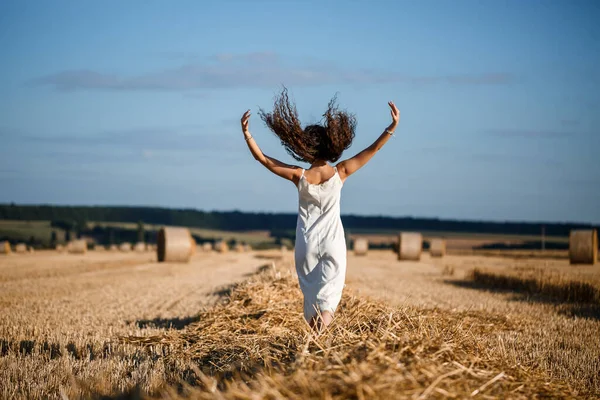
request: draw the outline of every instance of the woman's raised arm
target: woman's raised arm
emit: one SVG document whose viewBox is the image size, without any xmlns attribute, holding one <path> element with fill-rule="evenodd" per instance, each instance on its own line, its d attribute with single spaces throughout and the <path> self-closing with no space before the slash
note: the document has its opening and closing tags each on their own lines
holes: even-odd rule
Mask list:
<svg viewBox="0 0 600 400">
<path fill-rule="evenodd" d="M 392 101 L 388 103 L 391 110 L 392 122 L 374 143 L 353 157 L 338 163 L 336 167 L 342 181 L 365 165 L 383 146 L 390 138 L 398 123 L 400 115 L 399 111 Z"/>
<path fill-rule="evenodd" d="M 273 173 L 283 178 L 291 181 L 297 185 L 301 175 L 301 168 L 299 167 L 286 164 L 274 158 L 268 156 L 263 153 L 252 136 L 249 131 L 249 127 L 250 109 L 244 113 L 241 119 L 242 130 L 248 147 L 254 158 Z"/>
</svg>

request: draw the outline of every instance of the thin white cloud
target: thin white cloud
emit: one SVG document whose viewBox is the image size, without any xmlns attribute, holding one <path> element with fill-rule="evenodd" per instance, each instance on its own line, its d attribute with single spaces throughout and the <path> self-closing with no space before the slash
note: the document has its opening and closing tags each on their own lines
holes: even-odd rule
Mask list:
<svg viewBox="0 0 600 400">
<path fill-rule="evenodd" d="M 291 65 L 277 54 L 270 52 L 257 52 L 245 54 L 219 54 L 208 60 L 201 62 L 189 62 L 178 67 L 165 69 L 148 74 L 135 76 L 120 76 L 99 72 L 91 69 L 62 71 L 33 79 L 29 84 L 50 86 L 59 91 L 94 90 L 135 91 L 143 90 L 166 91 L 186 91 L 195 90 L 249 87 L 258 88 L 269 88 L 283 84 L 290 86 L 315 86 L 329 84 L 352 84 L 405 83 L 419 85 L 448 84 L 453 85 L 492 85 L 512 83 L 515 77 L 508 73 L 495 73 L 425 76 L 408 76 L 381 70 L 350 69 L 323 63 L 308 62 L 303 65 Z"/>
</svg>

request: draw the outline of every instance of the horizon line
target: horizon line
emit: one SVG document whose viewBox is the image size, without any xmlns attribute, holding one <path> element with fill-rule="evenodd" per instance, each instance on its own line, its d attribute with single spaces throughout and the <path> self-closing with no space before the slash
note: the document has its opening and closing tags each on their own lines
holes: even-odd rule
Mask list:
<svg viewBox="0 0 600 400">
<path fill-rule="evenodd" d="M 433 220 L 452 222 L 482 223 L 505 224 L 551 225 L 584 225 L 593 228 L 600 228 L 600 223 L 573 221 L 536 221 L 514 220 L 476 219 L 462 219 L 434 217 L 421 217 L 409 215 L 397 216 L 378 214 L 363 214 L 348 213 L 340 215 L 343 217 L 378 218 L 400 219 Z M 279 211 L 275 212 L 261 211 L 243 211 L 238 209 L 226 210 L 207 210 L 189 207 L 172 207 L 156 205 L 152 206 L 148 205 L 104 205 L 100 204 L 88 205 L 67 204 L 45 203 L 18 203 L 12 202 L 6 203 L 0 202 L 0 206 L 15 206 L 34 207 L 39 206 L 70 207 L 84 207 L 91 208 L 95 207 L 118 208 L 138 208 L 178 210 L 184 210 L 208 213 L 235 213 L 258 214 L 268 214 L 272 215 L 281 214 L 286 214 L 297 215 L 297 212 L 288 211 L 290 212 Z"/>
</svg>

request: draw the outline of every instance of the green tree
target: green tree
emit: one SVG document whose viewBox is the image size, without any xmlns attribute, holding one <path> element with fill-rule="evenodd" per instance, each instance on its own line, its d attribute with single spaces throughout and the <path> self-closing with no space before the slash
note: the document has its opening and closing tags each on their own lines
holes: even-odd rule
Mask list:
<svg viewBox="0 0 600 400">
<path fill-rule="evenodd" d="M 73 229 L 75 230 L 77 238 L 79 239 L 81 238 L 83 233 L 87 230 L 87 222 L 86 220 L 82 218 L 78 218 L 77 220 L 73 221 Z"/>
</svg>

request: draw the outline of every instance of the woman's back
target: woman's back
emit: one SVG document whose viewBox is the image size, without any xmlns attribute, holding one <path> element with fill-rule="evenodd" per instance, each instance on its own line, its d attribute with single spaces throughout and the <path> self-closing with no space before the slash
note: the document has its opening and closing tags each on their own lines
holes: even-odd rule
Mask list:
<svg viewBox="0 0 600 400">
<path fill-rule="evenodd" d="M 341 224 L 340 215 L 340 203 L 341 191 L 343 184 L 337 171 L 334 166 L 334 174 L 328 179 L 319 184 L 313 184 L 307 181 L 304 170 L 298 183 L 299 201 L 299 209 L 298 224 L 308 231 L 317 223 L 322 224 L 334 224 L 338 222 Z"/>
</svg>

